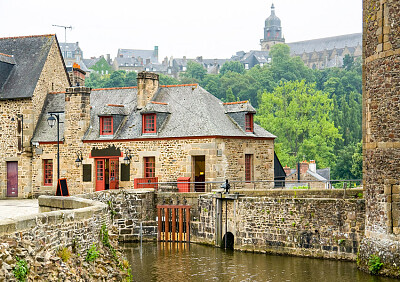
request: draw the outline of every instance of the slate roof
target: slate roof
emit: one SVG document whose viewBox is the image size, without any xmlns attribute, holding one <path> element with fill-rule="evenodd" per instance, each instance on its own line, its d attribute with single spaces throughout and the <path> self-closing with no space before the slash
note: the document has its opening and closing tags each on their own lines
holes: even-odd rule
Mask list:
<svg viewBox="0 0 400 282">
<path fill-rule="evenodd" d="M 146 59 L 150 59 L 151 63 L 158 63 L 158 59 L 155 55 L 155 51 L 153 50 L 147 50 L 129 49 L 118 49 L 117 59 L 118 57 L 119 59 L 120 55 L 123 55 L 123 58 L 136 58 L 141 57 L 144 61 L 145 63 Z"/>
<path fill-rule="evenodd" d="M 85 134 L 83 140 L 99 140 L 112 139 L 116 140 L 135 139 L 188 137 L 215 136 L 240 137 L 254 137 L 275 138 L 277 137 L 254 123 L 254 133 L 245 132 L 227 113 L 227 108 L 238 107 L 234 104 L 226 106 L 217 98 L 196 84 L 188 85 L 181 85 L 161 86 L 154 95 L 152 100 L 142 109 L 137 109 L 137 87 L 129 87 L 102 89 L 93 89 L 90 96 L 91 106 L 90 126 Z M 65 104 L 65 93 L 52 93 L 47 96 L 44 107 L 33 137 L 31 142 L 56 142 L 56 129 L 48 127 L 47 120 L 50 112 L 64 112 Z M 157 134 L 142 134 L 142 113 L 156 112 L 163 116 L 163 124 L 157 124 Z M 103 115 L 116 115 L 120 121 L 113 136 L 99 136 L 99 117 Z M 240 103 L 249 110 L 255 110 L 248 102 Z M 60 126 L 60 140 L 63 140 L 64 124 Z M 64 113 L 60 113 L 60 121 L 64 123 Z"/>
<path fill-rule="evenodd" d="M 51 113 L 59 112 L 60 121 L 60 141 L 64 141 L 64 125 L 65 117 L 64 113 L 65 103 L 65 95 L 64 91 L 59 93 L 51 93 L 47 95 L 43 109 L 44 109 L 39 118 L 39 120 L 33 136 L 32 138 L 32 142 L 48 142 L 57 141 L 57 125 L 52 128 L 49 127 L 47 120 Z"/>
<path fill-rule="evenodd" d="M 0 90 L 0 99 L 7 99 L 28 98 L 32 97 L 38 81 L 52 45 L 56 40 L 56 36 L 52 34 L 50 35 L 0 38 L 0 53 L 12 55 L 15 61 L 15 65 L 10 73 L 6 82 Z"/>
<path fill-rule="evenodd" d="M 318 52 L 326 50 L 339 49 L 347 47 L 356 47 L 357 45 L 362 46 L 362 33 L 355 33 L 353 34 L 343 35 L 331 37 L 302 41 L 290 43 L 286 43 L 288 44 L 291 50 L 292 55 L 296 54 L 298 55 L 304 53 L 304 52 L 309 53 L 314 51 Z"/>
<path fill-rule="evenodd" d="M 92 91 L 91 102 L 92 107 L 91 116 L 91 123 L 92 127 L 85 136 L 83 140 L 100 140 L 104 138 L 99 136 L 99 110 L 102 105 L 111 101 L 129 106 L 132 111 L 116 132 L 112 138 L 113 139 L 162 138 L 186 137 L 209 136 L 249 136 L 245 131 L 236 124 L 225 112 L 224 106 L 220 100 L 197 85 L 176 86 L 160 87 L 158 91 L 154 96 L 152 102 L 148 103 L 146 107 L 140 111 L 135 110 L 137 103 L 137 88 L 121 89 L 115 89 L 96 91 Z M 169 113 L 167 118 L 160 128 L 157 134 L 143 135 L 141 126 L 142 118 L 141 113 L 149 112 L 154 110 L 165 113 Z M 254 126 L 254 134 L 250 134 L 250 136 L 261 137 L 275 138 L 276 137 L 256 124 Z"/>
</svg>

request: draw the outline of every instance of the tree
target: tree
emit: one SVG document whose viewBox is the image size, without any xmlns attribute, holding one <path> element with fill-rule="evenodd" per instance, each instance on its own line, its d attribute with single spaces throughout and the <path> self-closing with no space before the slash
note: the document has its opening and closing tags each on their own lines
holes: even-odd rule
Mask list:
<svg viewBox="0 0 400 282">
<path fill-rule="evenodd" d="M 202 65 L 195 62 L 189 61 L 187 65 L 187 69 L 185 73 L 182 73 L 182 77 L 185 78 L 191 78 L 197 81 L 197 82 L 201 82 L 207 73 L 207 70 L 203 68 L 203 66 Z"/>
<path fill-rule="evenodd" d="M 124 81 L 124 86 L 126 87 L 137 86 L 137 73 L 133 71 L 126 73 Z"/>
<path fill-rule="evenodd" d="M 229 61 L 224 63 L 220 70 L 220 75 L 223 75 L 229 71 L 234 72 L 241 74 L 243 74 L 245 71 L 243 64 L 238 61 Z"/>
<path fill-rule="evenodd" d="M 328 94 L 315 89 L 315 84 L 308 84 L 304 81 L 286 82 L 281 84 L 272 92 L 263 92 L 261 101 L 256 120 L 264 128 L 277 136 L 276 143 L 277 153 L 279 158 L 284 165 L 294 166 L 296 162 L 300 161 L 304 158 L 309 159 L 315 159 L 320 166 L 324 167 L 328 166 L 334 162 L 335 157 L 333 152 L 336 141 L 342 138 L 334 124 L 330 119 L 331 113 L 333 109 L 333 100 L 328 98 Z"/>
<path fill-rule="evenodd" d="M 349 55 L 350 54 L 346 54 L 344 58 L 343 59 L 343 68 L 344 68 L 348 71 L 352 69 L 354 64 L 354 57 Z"/>
<path fill-rule="evenodd" d="M 225 102 L 234 102 L 236 100 L 231 88 L 228 88 L 226 91 L 226 95 Z"/>
<path fill-rule="evenodd" d="M 159 84 L 162 85 L 176 85 L 180 83 L 177 79 L 174 78 L 166 75 L 160 74 L 159 77 Z"/>
</svg>

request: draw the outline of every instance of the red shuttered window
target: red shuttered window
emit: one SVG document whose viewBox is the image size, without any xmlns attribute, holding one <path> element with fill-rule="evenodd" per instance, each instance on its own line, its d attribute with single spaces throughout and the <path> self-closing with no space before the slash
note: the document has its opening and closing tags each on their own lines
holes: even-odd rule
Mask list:
<svg viewBox="0 0 400 282">
<path fill-rule="evenodd" d="M 253 155 L 249 154 L 246 154 L 245 157 L 245 181 L 248 182 L 252 181 L 252 175 L 253 167 L 252 169 L 253 164 L 253 160 L 252 159 Z"/>
<path fill-rule="evenodd" d="M 246 132 L 252 132 L 254 131 L 253 114 L 249 113 L 245 115 L 245 128 Z"/>
<path fill-rule="evenodd" d="M 142 125 L 143 131 L 141 132 L 146 133 L 156 133 L 156 114 L 144 114 L 142 118 L 143 118 L 143 127 Z"/>
<path fill-rule="evenodd" d="M 155 157 L 145 157 L 144 160 L 144 177 L 147 178 L 151 177 L 155 177 Z"/>
<path fill-rule="evenodd" d="M 113 133 L 113 117 L 111 116 L 103 116 L 101 117 L 100 118 L 100 135 L 112 135 Z"/>
<path fill-rule="evenodd" d="M 44 176 L 44 185 L 47 186 L 52 186 L 53 184 L 53 160 L 49 159 L 45 159 L 47 160 L 43 160 Z"/>
</svg>

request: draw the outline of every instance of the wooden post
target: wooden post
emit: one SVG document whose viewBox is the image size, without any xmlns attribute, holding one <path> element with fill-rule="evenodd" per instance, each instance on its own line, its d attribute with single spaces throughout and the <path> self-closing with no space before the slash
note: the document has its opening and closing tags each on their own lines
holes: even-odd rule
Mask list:
<svg viewBox="0 0 400 282">
<path fill-rule="evenodd" d="M 176 240 L 176 209 L 174 208 L 170 209 L 172 210 L 172 241 L 175 242 Z"/>
<path fill-rule="evenodd" d="M 169 241 L 169 209 L 167 208 L 165 208 L 165 240 L 166 242 Z"/>
<path fill-rule="evenodd" d="M 186 236 L 187 234 L 186 240 L 189 244 L 190 242 L 190 208 L 186 208 Z"/>
<path fill-rule="evenodd" d="M 179 241 L 182 242 L 183 240 L 183 210 L 181 207 L 179 210 Z"/>
<path fill-rule="evenodd" d="M 157 211 L 158 217 L 158 241 L 161 241 L 161 237 L 162 221 L 162 217 L 161 208 L 158 207 Z"/>
</svg>

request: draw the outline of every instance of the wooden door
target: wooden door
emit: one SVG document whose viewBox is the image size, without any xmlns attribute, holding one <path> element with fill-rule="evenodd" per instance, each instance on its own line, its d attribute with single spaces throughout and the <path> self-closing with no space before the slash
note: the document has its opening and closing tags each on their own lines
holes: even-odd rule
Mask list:
<svg viewBox="0 0 400 282">
<path fill-rule="evenodd" d="M 18 162 L 7 162 L 7 197 L 18 197 Z"/>
<path fill-rule="evenodd" d="M 105 164 L 104 159 L 96 159 L 96 191 L 100 191 L 105 190 Z"/>
<path fill-rule="evenodd" d="M 119 185 L 119 164 L 118 159 L 110 159 L 109 173 L 109 177 L 110 189 L 118 189 Z"/>
</svg>

